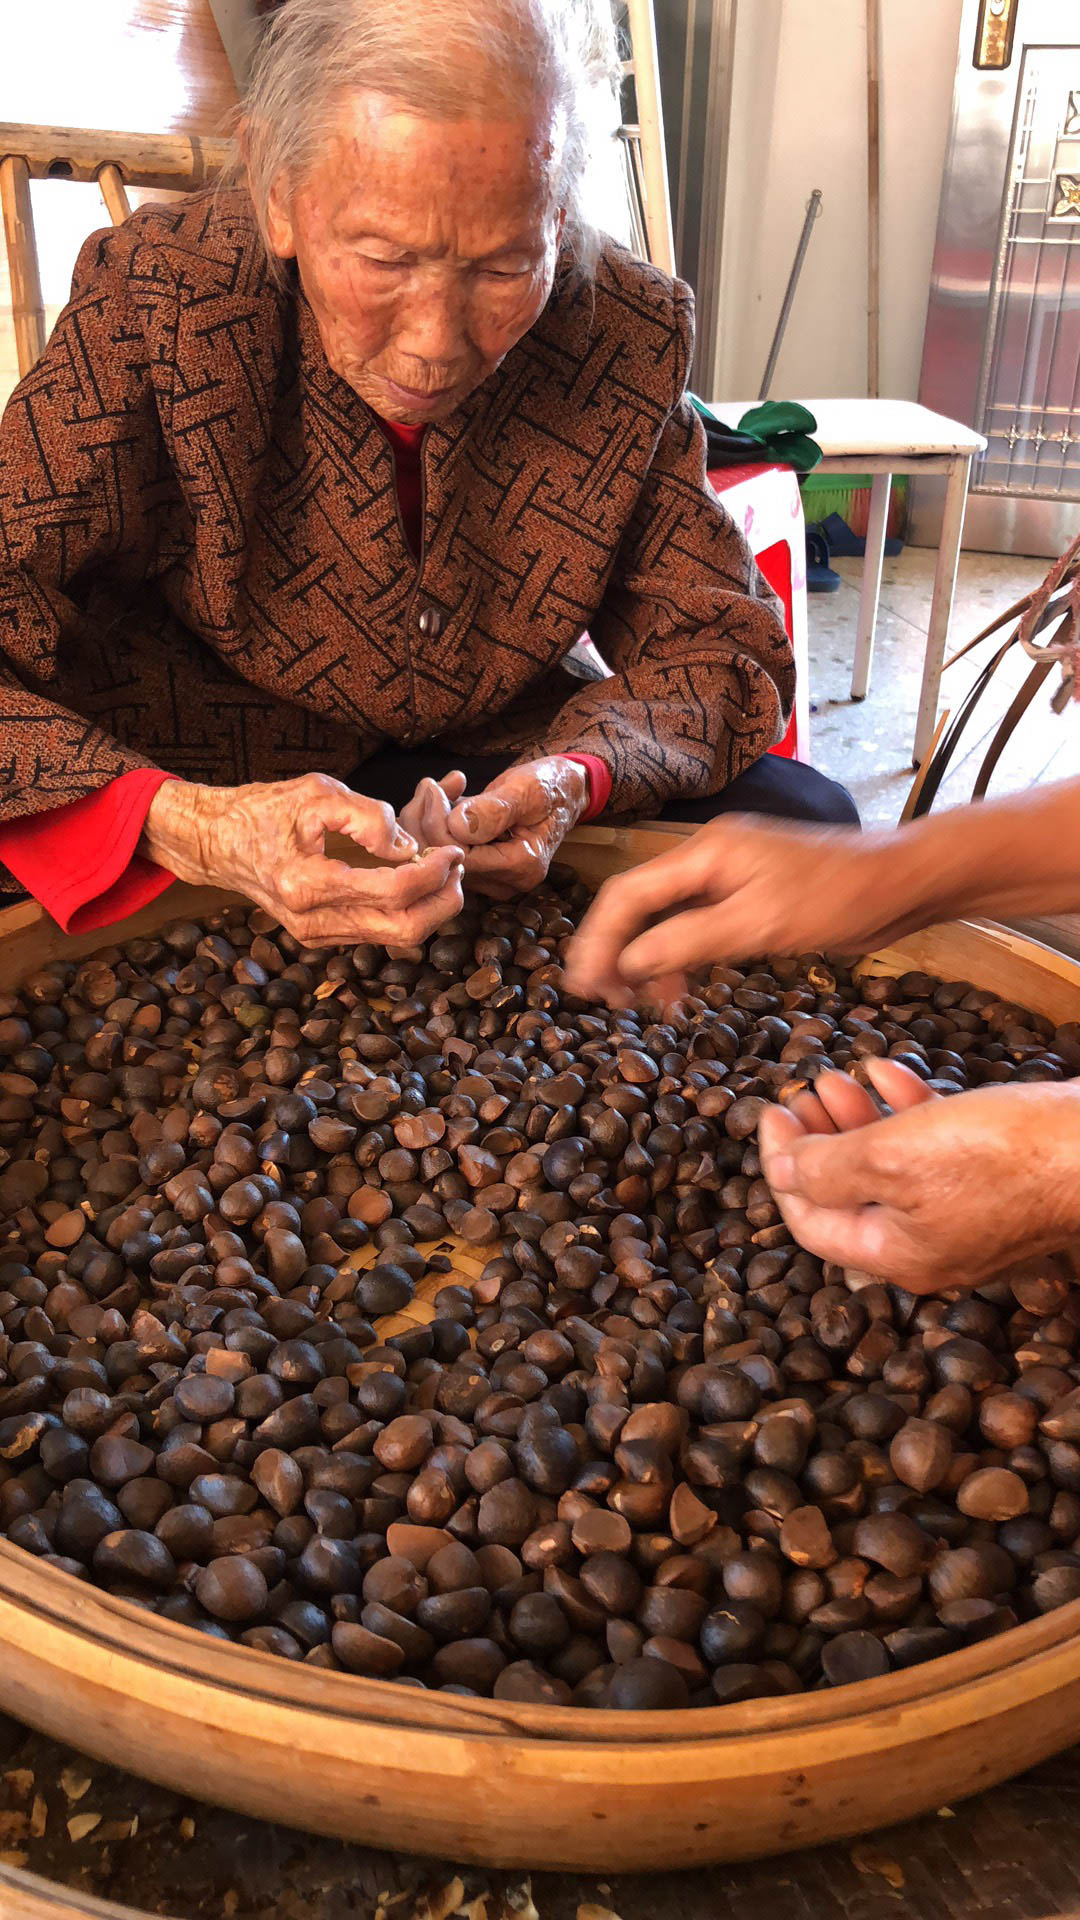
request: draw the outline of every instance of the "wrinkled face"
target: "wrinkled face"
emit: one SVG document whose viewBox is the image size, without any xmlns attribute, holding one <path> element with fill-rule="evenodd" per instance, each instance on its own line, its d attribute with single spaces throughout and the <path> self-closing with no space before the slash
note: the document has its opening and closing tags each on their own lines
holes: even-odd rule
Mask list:
<svg viewBox="0 0 1080 1920">
<path fill-rule="evenodd" d="M 270 198 L 268 225 L 271 249 L 282 258 L 294 257 L 331 366 L 374 411 L 392 421 L 414 425 L 444 418 L 487 377 L 538 318 L 550 294 L 563 216 L 556 203 L 558 135 L 530 118 L 431 120 L 367 90 L 348 96 L 326 155 L 291 195 L 280 181 Z"/>
</svg>

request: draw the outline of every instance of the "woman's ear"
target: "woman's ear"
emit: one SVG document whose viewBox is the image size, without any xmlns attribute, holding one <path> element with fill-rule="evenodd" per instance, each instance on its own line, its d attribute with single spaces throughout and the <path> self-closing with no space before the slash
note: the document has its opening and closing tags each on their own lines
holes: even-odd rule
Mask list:
<svg viewBox="0 0 1080 1920">
<path fill-rule="evenodd" d="M 266 230 L 267 242 L 271 252 L 280 259 L 288 259 L 295 256 L 296 248 L 290 204 L 286 191 L 286 180 L 283 174 L 275 179 L 268 194 L 266 212 Z"/>
</svg>

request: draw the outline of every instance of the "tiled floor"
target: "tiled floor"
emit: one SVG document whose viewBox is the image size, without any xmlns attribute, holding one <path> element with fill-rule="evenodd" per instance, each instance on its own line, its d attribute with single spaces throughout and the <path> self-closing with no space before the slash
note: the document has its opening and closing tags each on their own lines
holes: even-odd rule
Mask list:
<svg viewBox="0 0 1080 1920">
<path fill-rule="evenodd" d="M 885 560 L 871 688 L 864 703 L 852 703 L 849 692 L 862 561 L 838 558 L 833 564 L 844 580 L 838 593 L 809 597 L 811 680 L 811 757 L 817 766 L 849 787 L 867 824 L 895 824 L 912 783 L 911 751 L 936 553 L 928 549 L 906 548 L 897 558 Z M 1072 704 L 1059 718 L 1050 711 L 1049 699 L 1059 676 L 1050 676 L 1010 741 L 991 783 L 992 795 L 1020 790 L 1042 780 L 1080 774 L 1080 705 Z M 973 553 L 962 553 L 947 655 L 1045 577 L 1050 560 Z M 1030 664 L 1016 647 L 982 700 L 944 782 L 936 806 L 960 805 L 968 799 L 991 736 Z M 954 711 L 1000 640 L 999 635 L 944 674 L 941 703 Z"/>
</svg>

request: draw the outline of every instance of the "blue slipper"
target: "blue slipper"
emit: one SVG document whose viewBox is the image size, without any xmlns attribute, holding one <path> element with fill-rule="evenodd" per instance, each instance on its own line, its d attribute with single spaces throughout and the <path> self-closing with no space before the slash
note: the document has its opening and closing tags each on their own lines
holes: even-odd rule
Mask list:
<svg viewBox="0 0 1080 1920">
<path fill-rule="evenodd" d="M 839 513 L 832 512 L 819 523 L 832 552 L 838 555 L 856 557 L 865 557 L 865 539 L 855 534 Z M 894 557 L 902 551 L 904 542 L 898 538 L 887 536 L 884 543 L 884 554 Z"/>
<path fill-rule="evenodd" d="M 808 593 L 832 593 L 839 590 L 842 578 L 829 566 L 830 550 L 828 540 L 819 525 L 809 525 L 806 530 L 806 545 L 807 555 L 806 584 Z"/>
</svg>

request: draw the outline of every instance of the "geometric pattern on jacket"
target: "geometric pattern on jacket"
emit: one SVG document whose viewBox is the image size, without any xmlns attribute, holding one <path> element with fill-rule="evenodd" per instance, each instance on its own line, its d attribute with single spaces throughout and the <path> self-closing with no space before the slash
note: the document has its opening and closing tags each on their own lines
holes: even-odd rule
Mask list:
<svg viewBox="0 0 1080 1920">
<path fill-rule="evenodd" d="M 12 394 L 0 426 L 0 820 L 22 817 L 87 795 L 134 766 L 158 765 L 199 782 L 234 783 L 322 770 L 348 779 L 377 747 L 443 738 L 457 752 L 535 754 L 572 748 L 600 755 L 611 768 L 613 813 L 650 816 L 675 795 L 717 791 L 779 738 L 793 703 L 794 663 L 776 606 L 739 532 L 704 482 L 704 431 L 684 395 L 694 333 L 690 290 L 608 242 L 591 285 L 561 268 L 544 313 L 498 368 L 446 421 L 429 426 L 423 445 L 423 551 L 418 566 L 400 523 L 390 447 L 373 414 L 329 365 L 295 270 L 284 288 L 271 278 L 246 194 L 208 191 L 137 212 L 120 228 L 91 235 L 79 255 L 71 296 L 41 359 Z M 587 629 L 615 676 L 581 685 L 558 662 Z"/>
</svg>

